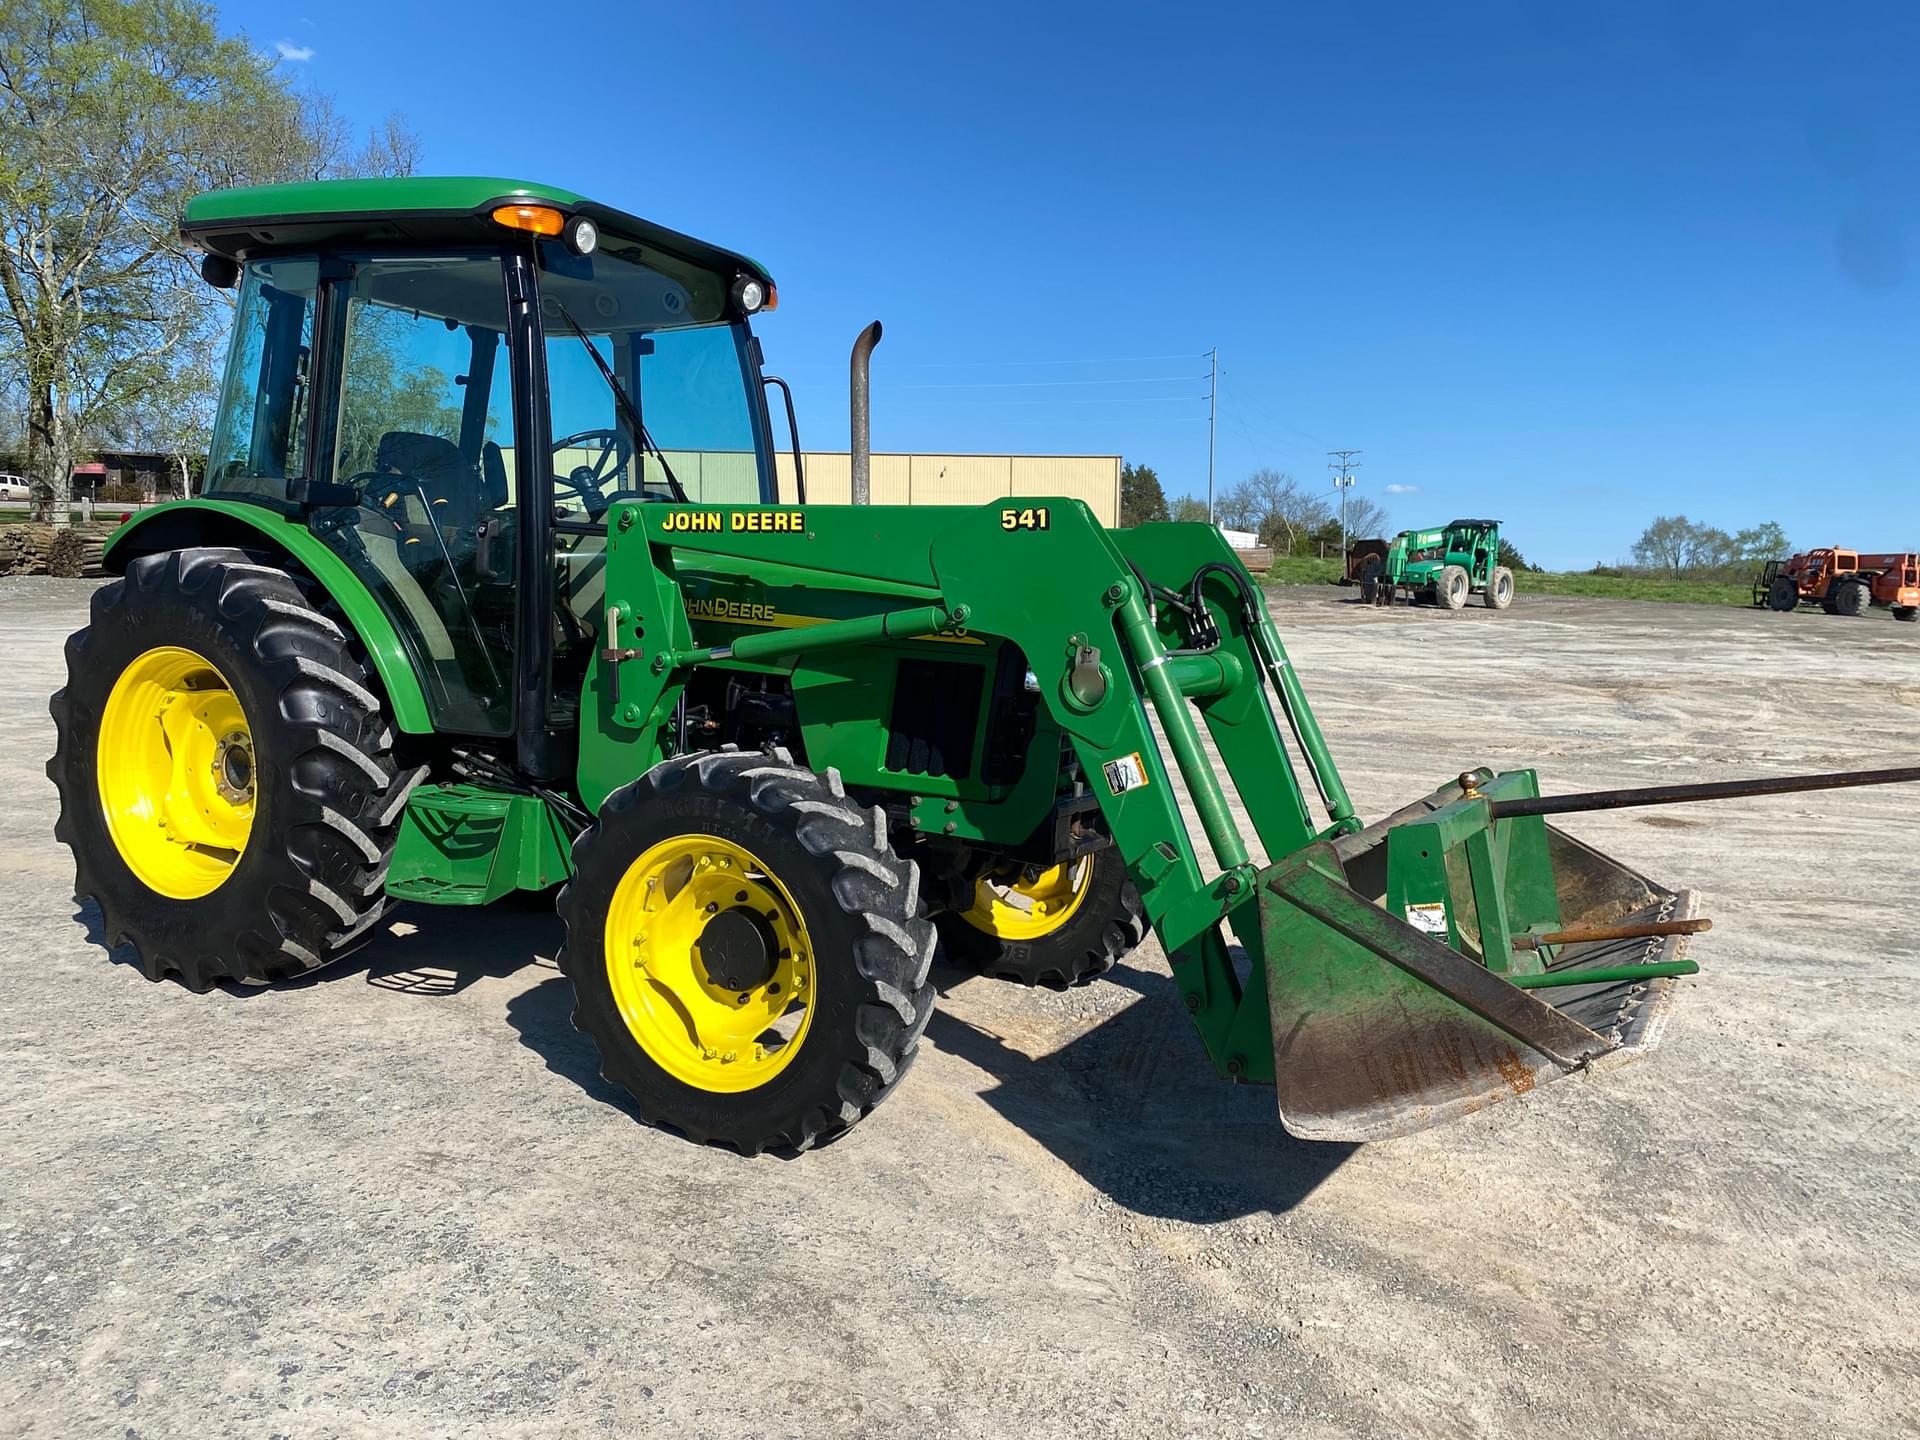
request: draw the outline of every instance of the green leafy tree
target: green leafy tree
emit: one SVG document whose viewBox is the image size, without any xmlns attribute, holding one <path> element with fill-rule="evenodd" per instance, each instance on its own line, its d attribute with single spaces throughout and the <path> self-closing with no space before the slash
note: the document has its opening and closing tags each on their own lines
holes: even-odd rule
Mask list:
<svg viewBox="0 0 1920 1440">
<path fill-rule="evenodd" d="M 1749 562 L 1788 557 L 1792 548 L 1785 530 L 1778 522 L 1770 521 L 1736 532 L 1732 540 L 1736 559 Z"/>
<path fill-rule="evenodd" d="M 1659 517 L 1649 525 L 1633 546 L 1634 559 L 1641 567 L 1662 573 L 1676 579 L 1695 578 L 1729 564 L 1737 558 L 1735 539 L 1724 530 L 1690 521 L 1685 515 Z"/>
<path fill-rule="evenodd" d="M 1170 518 L 1175 522 L 1206 524 L 1210 522 L 1206 502 L 1198 497 L 1190 496 L 1181 496 L 1171 504 Z"/>
<path fill-rule="evenodd" d="M 1121 474 L 1120 524 L 1125 528 L 1146 523 L 1165 521 L 1169 518 L 1168 506 L 1157 473 L 1150 467 L 1144 465 L 1124 464 Z"/>
<path fill-rule="evenodd" d="M 359 157 L 344 152 L 344 132 L 324 100 L 293 94 L 285 73 L 244 39 L 220 35 L 212 6 L 189 0 L 13 0 L 0 10 L 0 360 L 22 377 L 28 464 L 39 514 L 60 524 L 67 517 L 72 465 L 81 447 L 104 430 L 138 428 L 140 412 L 177 402 L 183 348 L 222 325 L 228 302 L 198 279 L 194 257 L 176 235 L 177 218 L 187 199 L 205 189 L 361 169 L 411 166 L 413 145 L 397 121 Z"/>
</svg>

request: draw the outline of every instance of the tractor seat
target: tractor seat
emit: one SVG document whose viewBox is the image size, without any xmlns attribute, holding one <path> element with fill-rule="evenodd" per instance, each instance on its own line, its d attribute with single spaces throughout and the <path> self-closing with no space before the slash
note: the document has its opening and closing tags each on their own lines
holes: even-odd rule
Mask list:
<svg viewBox="0 0 1920 1440">
<path fill-rule="evenodd" d="M 415 522 L 457 527 L 475 524 L 483 508 L 480 476 L 452 440 L 423 432 L 391 431 L 382 434 L 376 449 L 375 469 L 405 475 L 420 480 L 432 516 L 412 514 L 418 503 L 418 496 L 408 513 Z"/>
</svg>

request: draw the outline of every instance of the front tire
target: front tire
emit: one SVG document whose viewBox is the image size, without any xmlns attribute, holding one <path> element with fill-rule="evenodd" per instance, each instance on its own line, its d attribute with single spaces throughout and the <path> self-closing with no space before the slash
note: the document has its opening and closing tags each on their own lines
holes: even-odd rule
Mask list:
<svg viewBox="0 0 1920 1440">
<path fill-rule="evenodd" d="M 1767 601 L 1768 608 L 1776 612 L 1785 613 L 1794 611 L 1798 607 L 1801 598 L 1797 583 L 1788 575 L 1779 575 L 1771 582 L 1768 590 Z"/>
<path fill-rule="evenodd" d="M 363 943 L 385 910 L 384 881 L 407 792 L 420 774 L 399 775 L 373 679 L 339 626 L 313 608 L 290 576 L 236 550 L 201 548 L 143 557 L 93 595 L 89 625 L 67 641 L 68 683 L 50 702 L 59 741 L 46 770 L 62 801 L 55 833 L 75 854 L 77 898 L 98 904 L 109 946 L 130 945 L 150 980 L 174 974 L 195 991 L 220 980 L 271 981 L 329 964 Z"/>
<path fill-rule="evenodd" d="M 1436 603 L 1450 611 L 1459 611 L 1465 606 L 1470 590 L 1470 581 L 1465 569 L 1459 566 L 1449 565 L 1442 568 L 1435 579 L 1434 592 Z"/>
<path fill-rule="evenodd" d="M 1483 604 L 1489 609 L 1504 610 L 1510 607 L 1514 597 L 1515 585 L 1513 573 L 1508 567 L 1500 566 L 1493 570 L 1483 596 Z"/>
<path fill-rule="evenodd" d="M 1892 612 L 1895 620 L 1905 622 L 1914 622 L 1920 619 L 1920 607 L 1894 607 Z"/>
<path fill-rule="evenodd" d="M 1143 942 L 1147 928 L 1141 903 L 1118 849 L 1110 845 L 1066 865 L 1041 869 L 1033 874 L 983 875 L 976 880 L 974 903 L 968 910 L 944 913 L 937 920 L 945 950 L 953 960 L 992 976 L 1027 985 L 1063 989 L 1101 976 Z M 1039 906 L 1057 907 L 1056 914 L 1034 913 Z"/>
<path fill-rule="evenodd" d="M 558 901 L 568 931 L 560 965 L 575 987 L 574 1025 L 596 1043 L 605 1077 L 629 1091 L 645 1121 L 751 1155 L 766 1149 L 802 1150 L 853 1125 L 885 1098 L 910 1066 L 935 999 L 928 976 L 935 945 L 933 926 L 920 913 L 917 868 L 888 848 L 883 811 L 862 809 L 847 798 L 836 774 L 801 769 L 786 755 L 723 750 L 666 760 L 608 798 L 596 822 L 574 844 L 575 875 Z"/>
</svg>

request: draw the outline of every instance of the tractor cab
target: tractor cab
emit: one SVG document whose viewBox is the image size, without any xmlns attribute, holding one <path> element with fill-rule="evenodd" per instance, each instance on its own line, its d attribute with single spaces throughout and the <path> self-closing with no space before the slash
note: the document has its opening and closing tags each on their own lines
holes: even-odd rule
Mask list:
<svg viewBox="0 0 1920 1440">
<path fill-rule="evenodd" d="M 564 192 L 500 179 L 329 181 L 218 192 L 191 203 L 182 234 L 208 254 L 202 271 L 215 283 L 237 286 L 236 322 L 203 497 L 271 508 L 304 524 L 362 584 L 402 640 L 439 732 L 507 737 L 518 723 L 531 750 L 565 743 L 581 678 L 602 626 L 605 513 L 618 501 L 764 504 L 776 499 L 773 454 L 751 315 L 776 303 L 773 281 L 752 261 Z"/>
</svg>

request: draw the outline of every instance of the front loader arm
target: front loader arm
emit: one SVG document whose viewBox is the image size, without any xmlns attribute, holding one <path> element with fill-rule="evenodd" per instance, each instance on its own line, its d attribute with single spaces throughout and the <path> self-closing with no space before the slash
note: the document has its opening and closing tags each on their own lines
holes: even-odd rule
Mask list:
<svg viewBox="0 0 1920 1440">
<path fill-rule="evenodd" d="M 780 659 L 802 664 L 810 653 L 922 635 L 973 633 L 1011 640 L 1027 655 L 1045 707 L 1072 744 L 1217 1066 L 1225 1073 L 1268 1078 L 1260 931 L 1254 904 L 1257 869 L 1195 720 L 1196 706 L 1269 859 L 1311 844 L 1317 835 L 1269 697 L 1275 693 L 1322 791 L 1338 797 L 1333 832 L 1356 827 L 1336 772 L 1255 589 L 1218 533 L 1201 526 L 1164 526 L 1122 549 L 1082 502 L 1061 500 L 1019 508 L 617 506 L 609 518 L 607 606 L 623 628 L 593 663 L 583 704 L 581 792 L 596 806 L 617 776 L 637 774 L 689 673 L 701 663 Z M 674 575 L 675 552 L 888 586 L 887 609 L 802 630 L 749 631 L 727 646 L 696 646 Z M 1196 593 L 1219 637 L 1203 653 L 1182 653 L 1176 608 L 1155 602 L 1154 591 Z M 1224 919 L 1253 960 L 1250 986 L 1242 986 L 1219 924 Z M 1209 853 L 1203 860 L 1181 812 L 1176 775 L 1195 805 Z M 886 697 L 876 696 L 872 724 L 881 726 Z M 1220 572 L 1195 583 L 1206 565 Z"/>
</svg>

